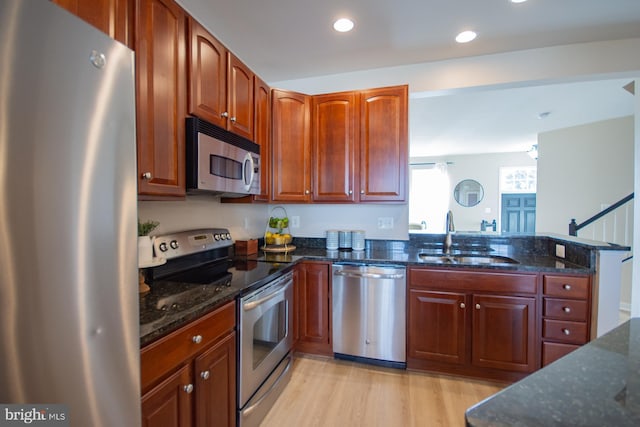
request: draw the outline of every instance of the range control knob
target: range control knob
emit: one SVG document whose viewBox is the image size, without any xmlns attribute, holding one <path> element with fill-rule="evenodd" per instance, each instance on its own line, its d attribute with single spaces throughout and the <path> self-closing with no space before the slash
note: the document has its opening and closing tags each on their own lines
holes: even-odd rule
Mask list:
<svg viewBox="0 0 640 427">
<path fill-rule="evenodd" d="M 176 240 L 172 240 L 170 243 L 170 247 L 173 249 L 177 249 L 179 246 L 178 242 Z"/>
<path fill-rule="evenodd" d="M 221 237 L 219 234 L 214 234 L 214 239 L 217 241 L 219 241 Z"/>
<path fill-rule="evenodd" d="M 166 242 L 163 242 L 159 244 L 159 248 L 162 252 L 166 252 L 168 250 Z"/>
<path fill-rule="evenodd" d="M 220 240 L 226 240 L 226 235 L 224 234 L 220 234 Z"/>
<path fill-rule="evenodd" d="M 226 238 L 227 240 L 231 240 L 231 238 L 230 233 L 226 233 Z"/>
</svg>

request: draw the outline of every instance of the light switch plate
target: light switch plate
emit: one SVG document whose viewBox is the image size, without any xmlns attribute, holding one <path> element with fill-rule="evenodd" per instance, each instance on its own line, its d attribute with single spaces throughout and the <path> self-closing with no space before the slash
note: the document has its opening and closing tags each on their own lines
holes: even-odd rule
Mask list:
<svg viewBox="0 0 640 427">
<path fill-rule="evenodd" d="M 300 217 L 298 216 L 293 216 L 290 218 L 290 222 L 291 228 L 299 228 L 300 226 Z"/>
<path fill-rule="evenodd" d="M 565 247 L 564 245 L 556 244 L 555 248 L 556 256 L 557 257 L 561 258 L 565 258 Z"/>
<path fill-rule="evenodd" d="M 378 220 L 378 229 L 393 229 L 394 227 L 393 217 L 379 217 Z"/>
</svg>

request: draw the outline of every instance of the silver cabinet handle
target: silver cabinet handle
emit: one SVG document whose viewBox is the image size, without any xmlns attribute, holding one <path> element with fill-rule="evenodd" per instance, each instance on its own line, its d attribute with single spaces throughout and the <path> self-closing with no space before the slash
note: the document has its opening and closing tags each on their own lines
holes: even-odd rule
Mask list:
<svg viewBox="0 0 640 427">
<path fill-rule="evenodd" d="M 479 310 L 480 308 L 481 310 L 481 305 L 480 304 L 476 304 L 475 307 L 475 308 Z"/>
<path fill-rule="evenodd" d="M 570 336 L 570 330 L 566 328 L 563 328 L 562 330 L 563 334 L 568 336 L 569 334 Z"/>
<path fill-rule="evenodd" d="M 200 375 L 203 380 L 205 380 L 209 379 L 210 375 L 210 372 L 208 370 L 201 372 L 201 374 Z"/>
<path fill-rule="evenodd" d="M 183 387 L 184 392 L 186 392 L 188 394 L 192 393 L 194 388 L 192 384 L 188 384 Z"/>
<path fill-rule="evenodd" d="M 353 194 L 353 192 L 354 191 L 350 190 L 348 192 L 349 195 Z"/>
<path fill-rule="evenodd" d="M 360 192 L 361 195 L 364 195 L 365 193 L 364 189 L 363 191 L 362 189 Z"/>
<path fill-rule="evenodd" d="M 465 303 L 460 303 L 459 305 L 461 309 L 464 309 L 466 307 Z"/>
<path fill-rule="evenodd" d="M 231 117 L 230 120 L 231 122 L 235 123 L 236 121 L 236 117 Z"/>
<path fill-rule="evenodd" d="M 221 117 L 226 118 L 229 116 L 228 112 L 224 111 L 226 112 L 221 113 Z"/>
<path fill-rule="evenodd" d="M 196 335 L 192 337 L 192 341 L 197 344 L 200 344 L 202 342 L 202 338 L 204 338 L 200 335 Z"/>
<path fill-rule="evenodd" d="M 571 312 L 571 308 L 569 307 L 563 307 L 563 311 L 566 313 L 570 313 Z"/>
<path fill-rule="evenodd" d="M 305 194 L 308 194 L 306 195 L 310 194 L 310 190 L 305 190 Z"/>
<path fill-rule="evenodd" d="M 571 285 L 569 284 L 563 284 L 563 286 L 562 286 L 564 290 L 571 290 Z"/>
<path fill-rule="evenodd" d="M 142 179 L 149 180 L 153 177 L 152 176 L 151 172 L 146 172 L 142 174 Z"/>
</svg>

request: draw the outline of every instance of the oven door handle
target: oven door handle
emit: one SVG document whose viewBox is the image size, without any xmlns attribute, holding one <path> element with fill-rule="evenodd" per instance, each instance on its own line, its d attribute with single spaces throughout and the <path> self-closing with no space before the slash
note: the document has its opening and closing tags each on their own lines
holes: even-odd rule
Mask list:
<svg viewBox="0 0 640 427">
<path fill-rule="evenodd" d="M 244 311 L 250 311 L 254 309 L 258 306 L 282 293 L 291 283 L 289 282 L 275 287 L 273 291 L 267 295 L 257 300 L 244 303 L 243 308 Z"/>
</svg>

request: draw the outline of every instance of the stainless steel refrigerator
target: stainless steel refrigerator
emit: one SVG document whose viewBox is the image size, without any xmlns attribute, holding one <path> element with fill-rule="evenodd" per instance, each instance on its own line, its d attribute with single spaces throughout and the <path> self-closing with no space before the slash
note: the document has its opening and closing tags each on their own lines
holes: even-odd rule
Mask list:
<svg viewBox="0 0 640 427">
<path fill-rule="evenodd" d="M 72 426 L 133 426 L 140 425 L 138 284 L 137 279 L 137 225 L 134 80 L 133 52 L 46 0 L 0 0 L 0 404 L 62 404 L 68 406 L 68 420 Z"/>
</svg>

